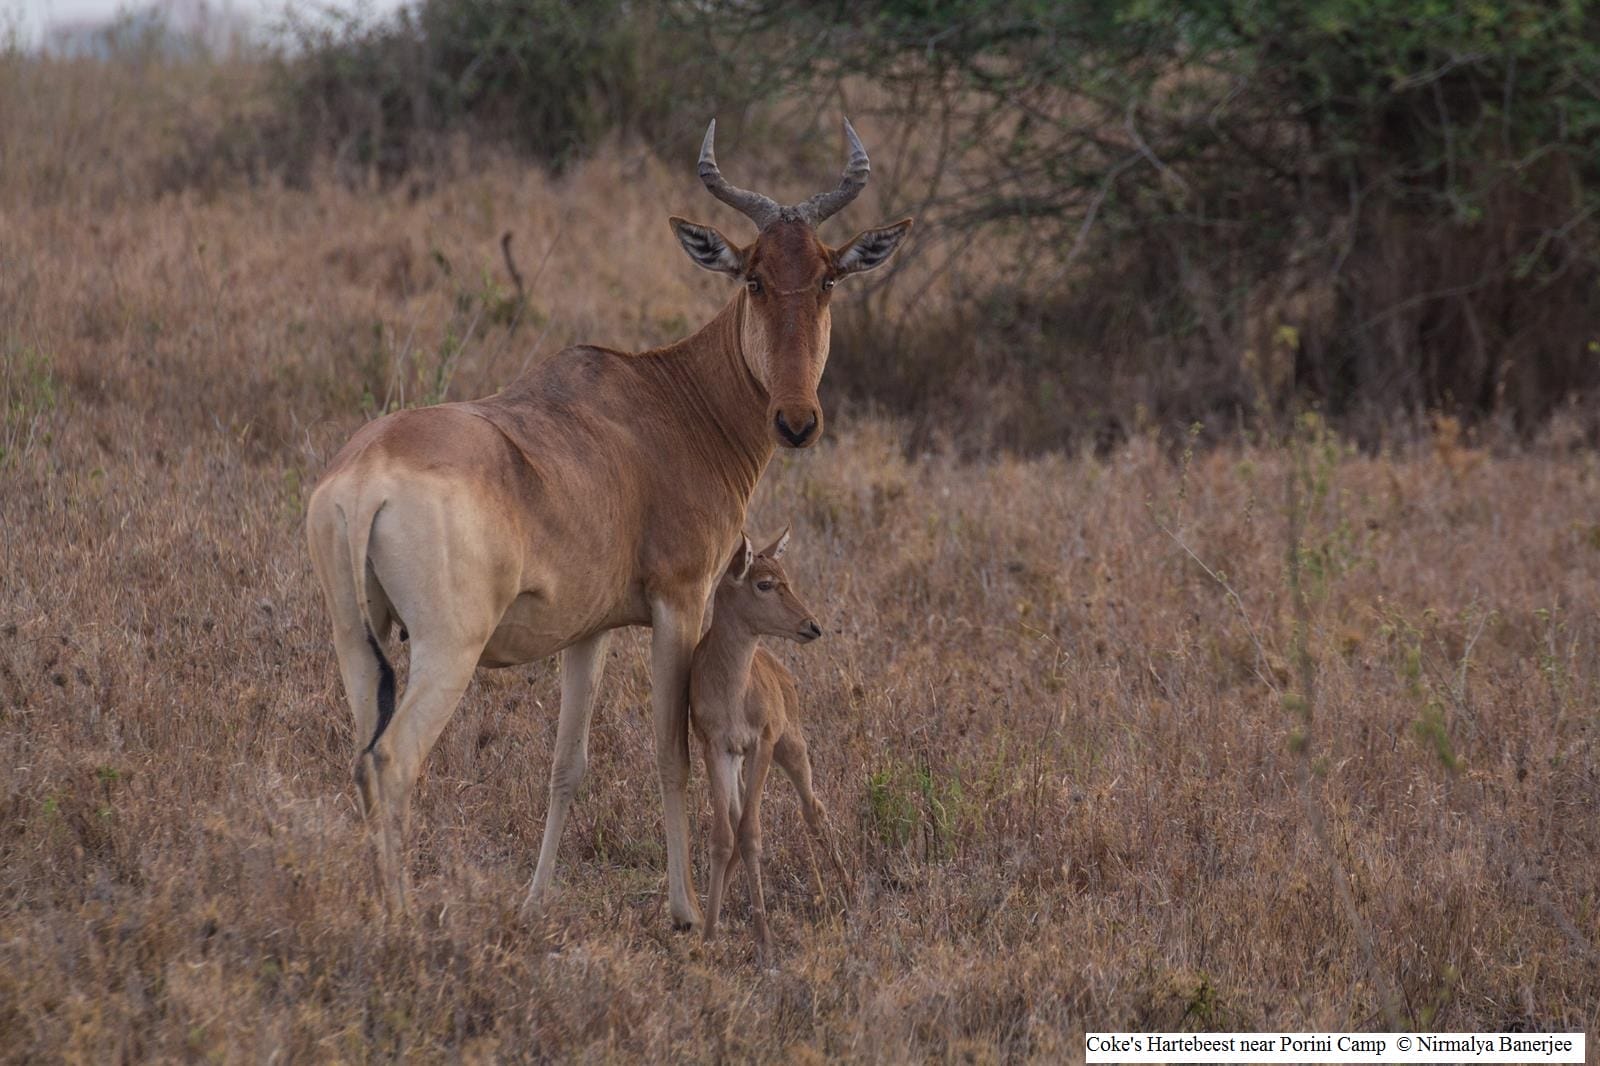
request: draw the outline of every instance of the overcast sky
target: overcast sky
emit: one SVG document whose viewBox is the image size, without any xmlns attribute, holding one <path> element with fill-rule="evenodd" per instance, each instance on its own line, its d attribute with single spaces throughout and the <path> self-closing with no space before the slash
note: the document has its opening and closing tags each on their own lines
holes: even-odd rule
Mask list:
<svg viewBox="0 0 1600 1066">
<path fill-rule="evenodd" d="M 0 30 L 16 30 L 25 44 L 37 43 L 45 29 L 53 25 L 108 20 L 121 12 L 151 7 L 174 8 L 188 12 L 203 4 L 219 14 L 235 12 L 250 22 L 269 24 L 280 19 L 288 7 L 304 12 L 334 9 L 344 11 L 387 12 L 399 7 L 403 0 L 0 0 Z"/>
</svg>

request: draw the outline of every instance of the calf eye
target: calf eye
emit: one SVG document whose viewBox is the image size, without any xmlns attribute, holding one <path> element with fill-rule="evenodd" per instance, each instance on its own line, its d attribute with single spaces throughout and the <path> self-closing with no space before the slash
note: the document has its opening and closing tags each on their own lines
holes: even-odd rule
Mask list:
<svg viewBox="0 0 1600 1066">
<path fill-rule="evenodd" d="M 750 294 L 759 294 L 762 290 L 762 286 L 760 280 L 754 277 L 750 277 L 747 281 L 747 289 Z"/>
<path fill-rule="evenodd" d="M 757 590 L 764 592 L 769 592 L 775 587 L 773 582 L 769 580 L 762 580 L 757 583 Z"/>
<path fill-rule="evenodd" d="M 823 292 L 830 292 L 834 287 L 835 283 L 835 279 L 831 277 L 825 277 L 821 283 L 821 288 Z"/>
</svg>

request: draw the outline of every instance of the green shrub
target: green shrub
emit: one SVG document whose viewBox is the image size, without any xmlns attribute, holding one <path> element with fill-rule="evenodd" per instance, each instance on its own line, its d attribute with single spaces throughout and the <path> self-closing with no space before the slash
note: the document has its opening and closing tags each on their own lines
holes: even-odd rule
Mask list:
<svg viewBox="0 0 1600 1066">
<path fill-rule="evenodd" d="M 964 794 L 958 779 L 935 770 L 926 760 L 911 761 L 895 760 L 872 772 L 867 779 L 867 820 L 880 842 L 893 849 L 908 849 L 921 840 L 923 859 L 930 861 L 949 858 L 954 852 L 959 824 L 966 810 Z"/>
</svg>

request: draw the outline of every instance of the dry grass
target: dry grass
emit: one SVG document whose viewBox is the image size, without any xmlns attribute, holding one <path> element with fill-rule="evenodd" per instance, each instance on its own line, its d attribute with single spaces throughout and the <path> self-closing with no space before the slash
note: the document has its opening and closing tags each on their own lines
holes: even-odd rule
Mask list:
<svg viewBox="0 0 1600 1066">
<path fill-rule="evenodd" d="M 845 830 L 860 897 L 845 915 L 809 899 L 803 826 L 785 785 L 774 784 L 768 887 L 782 970 L 756 972 L 738 882 L 725 937 L 708 947 L 668 931 L 642 637 L 615 643 L 552 917 L 529 926 L 514 916 L 537 849 L 557 699 L 553 664 L 480 675 L 424 771 L 412 860 L 424 918 L 400 929 L 380 920 L 350 780 L 351 730 L 299 524 L 307 486 L 368 405 L 482 393 L 570 339 L 639 346 L 677 335 L 717 306 L 725 289 L 684 262 L 663 221 L 672 210 L 727 223 L 683 168 L 614 148 L 556 182 L 504 165 L 420 195 L 273 189 L 158 198 L 96 164 L 78 178 L 49 138 L 16 140 L 28 94 L 0 95 L 11 136 L 0 181 L 0 966 L 0 1055 L 19 1060 L 473 1058 L 1078 1059 L 1084 1028 L 1380 1028 L 1394 1022 L 1437 1029 L 1600 1029 L 1600 818 L 1600 462 L 1587 450 L 1473 451 L 1443 423 L 1434 450 L 1375 457 L 1352 454 L 1311 423 L 1297 448 L 1240 445 L 1182 460 L 1143 436 L 1102 459 L 907 457 L 895 425 L 835 411 L 824 448 L 775 462 L 756 498 L 753 529 L 796 523 L 792 573 L 830 632 L 817 646 L 780 651 L 800 677 L 821 792 Z M 1289 569 L 1285 482 L 1301 474 L 1299 566 L 1316 698 L 1305 748 Z M 532 304 L 516 315 L 496 245 L 513 228 Z"/>
</svg>

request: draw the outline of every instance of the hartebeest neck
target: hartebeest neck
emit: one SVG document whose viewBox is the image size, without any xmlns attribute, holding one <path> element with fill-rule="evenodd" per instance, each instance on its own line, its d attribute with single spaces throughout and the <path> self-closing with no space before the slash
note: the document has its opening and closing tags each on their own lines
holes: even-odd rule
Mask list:
<svg viewBox="0 0 1600 1066">
<path fill-rule="evenodd" d="M 776 447 L 766 421 L 768 395 L 749 369 L 741 347 L 744 296 L 742 291 L 696 334 L 659 350 L 660 363 L 677 407 L 693 425 L 692 439 L 706 465 L 722 474 L 746 504 Z"/>
</svg>

